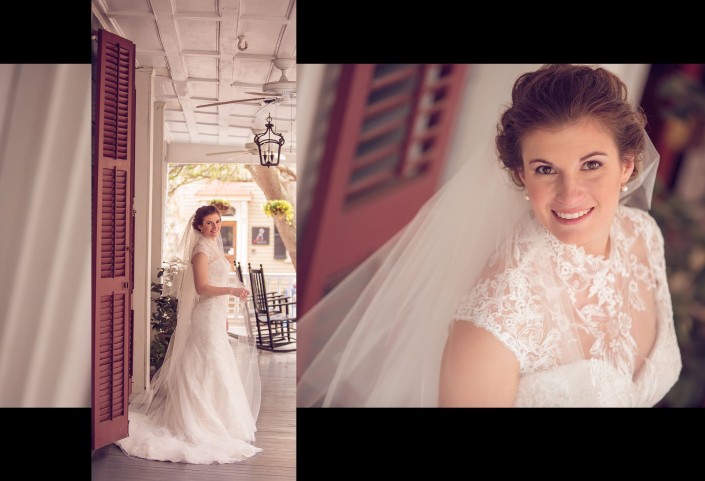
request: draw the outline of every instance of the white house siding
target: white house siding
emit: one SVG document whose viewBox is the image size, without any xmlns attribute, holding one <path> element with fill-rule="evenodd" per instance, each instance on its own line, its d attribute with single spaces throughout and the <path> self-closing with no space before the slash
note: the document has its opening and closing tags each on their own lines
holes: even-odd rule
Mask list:
<svg viewBox="0 0 705 481">
<path fill-rule="evenodd" d="M 258 267 L 262 264 L 265 274 L 287 274 L 294 273 L 293 265 L 287 256 L 287 260 L 282 260 L 274 259 L 274 221 L 264 213 L 263 205 L 267 202 L 266 198 L 261 190 L 255 186 L 253 190 L 253 201 L 249 203 L 249 209 L 250 227 L 248 230 L 249 261 L 253 267 Z M 252 227 L 264 227 L 269 228 L 269 245 L 252 245 Z"/>
<path fill-rule="evenodd" d="M 205 181 L 185 185 L 179 188 L 172 199 L 167 202 L 166 224 L 165 231 L 165 255 L 171 252 L 188 219 L 198 207 L 205 205 L 214 198 L 222 198 L 228 200 L 236 209 L 236 215 L 232 217 L 224 217 L 223 220 L 238 220 L 238 231 L 236 259 L 243 263 L 243 274 L 247 277 L 247 262 L 257 267 L 262 264 L 266 274 L 283 274 L 294 275 L 295 271 L 290 260 L 274 260 L 274 221 L 264 213 L 263 207 L 267 200 L 264 194 L 254 182 L 242 182 L 230 184 L 228 192 L 238 191 L 238 195 L 229 195 L 225 193 L 211 194 L 219 191 Z M 252 245 L 252 231 L 253 227 L 269 227 L 269 245 Z M 198 193 L 204 191 L 208 194 Z"/>
</svg>

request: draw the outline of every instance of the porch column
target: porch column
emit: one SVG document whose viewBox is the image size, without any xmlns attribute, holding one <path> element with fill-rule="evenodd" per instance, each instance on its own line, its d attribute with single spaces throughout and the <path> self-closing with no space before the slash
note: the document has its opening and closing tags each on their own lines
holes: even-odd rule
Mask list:
<svg viewBox="0 0 705 481">
<path fill-rule="evenodd" d="M 237 241 L 237 261 L 240 262 L 243 269 L 243 278 L 247 277 L 247 264 L 249 257 L 249 252 L 250 246 L 248 241 L 249 239 L 249 233 L 248 200 L 242 200 L 237 202 L 236 207 L 238 216 Z"/>
<path fill-rule="evenodd" d="M 151 281 L 153 277 L 152 251 L 153 163 L 153 138 L 154 116 L 153 110 L 154 94 L 153 90 L 154 72 L 153 68 L 137 68 L 135 78 L 136 101 L 135 116 L 135 194 L 134 203 L 135 217 L 134 240 L 134 280 L 133 303 L 134 314 L 133 347 L 133 395 L 144 391 L 149 375 L 149 351 L 151 304 Z"/>
<path fill-rule="evenodd" d="M 152 201 L 152 213 L 151 232 L 152 236 L 151 255 L 151 281 L 157 282 L 157 272 L 161 265 L 163 257 L 164 231 L 163 232 L 165 210 L 167 167 L 165 156 L 166 152 L 164 142 L 164 116 L 165 102 L 157 100 L 154 104 L 153 139 L 153 177 L 151 185 L 153 190 Z"/>
</svg>

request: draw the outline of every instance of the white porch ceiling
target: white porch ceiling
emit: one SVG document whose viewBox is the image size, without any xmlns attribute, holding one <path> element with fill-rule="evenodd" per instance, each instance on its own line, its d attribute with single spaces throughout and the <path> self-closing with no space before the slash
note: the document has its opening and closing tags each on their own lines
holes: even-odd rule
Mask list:
<svg viewBox="0 0 705 481">
<path fill-rule="evenodd" d="M 172 152 L 178 151 L 178 145 L 193 144 L 188 151 L 194 162 L 210 161 L 257 162 L 255 155 L 247 154 L 231 159 L 236 153 L 204 156 L 215 151 L 246 151 L 246 144 L 253 141 L 253 128 L 263 129 L 267 115 L 271 115 L 275 129 L 284 134 L 287 162 L 295 162 L 296 112 L 296 95 L 270 104 L 247 92 L 262 92 L 263 84 L 279 81 L 283 72 L 274 66 L 274 58 L 296 58 L 296 0 L 92 0 L 93 25 L 129 39 L 136 44 L 136 63 L 138 68 L 149 67 L 155 70 L 154 92 L 156 101 L 165 101 L 165 138 Z M 248 102 L 198 108 L 199 105 L 251 98 Z M 284 72 L 289 81 L 296 81 L 296 64 Z M 213 150 L 213 146 L 226 147 Z M 200 151 L 195 145 L 203 145 Z"/>
</svg>

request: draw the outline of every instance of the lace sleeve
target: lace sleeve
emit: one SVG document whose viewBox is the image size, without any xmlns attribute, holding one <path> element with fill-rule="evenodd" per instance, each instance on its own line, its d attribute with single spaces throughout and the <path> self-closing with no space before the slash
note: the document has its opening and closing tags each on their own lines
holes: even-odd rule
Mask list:
<svg viewBox="0 0 705 481">
<path fill-rule="evenodd" d="M 659 256 L 659 259 L 665 262 L 665 252 L 663 235 L 658 225 L 653 217 L 647 213 L 644 213 L 644 216 L 647 220 L 648 230 L 647 242 L 649 243 L 649 247 Z"/>
<path fill-rule="evenodd" d="M 536 299 L 532 298 L 529 281 L 520 273 L 512 269 L 480 282 L 464 296 L 455 313 L 455 320 L 467 320 L 493 334 L 518 360 L 522 373 L 536 369 L 538 360 L 542 358 L 541 349 L 541 341 L 544 337 L 543 319 L 536 309 Z"/>
<path fill-rule="evenodd" d="M 198 242 L 195 246 L 192 253 L 192 259 L 197 253 L 201 253 L 205 254 L 209 261 L 209 263 L 212 259 L 212 252 L 204 242 Z"/>
<path fill-rule="evenodd" d="M 654 276 L 658 291 L 658 297 L 668 303 L 668 310 L 672 319 L 672 310 L 668 285 L 666 269 L 664 237 L 659 226 L 653 217 L 645 212 L 642 211 L 638 213 L 640 223 L 638 224 L 639 232 L 643 237 L 646 245 L 649 261 L 653 267 Z"/>
<path fill-rule="evenodd" d="M 622 207 L 627 211 L 628 217 L 631 222 L 635 235 L 642 238 L 645 244 L 648 255 L 658 274 L 665 273 L 665 259 L 664 238 L 659 226 L 653 217 L 648 213 L 642 210 L 634 208 Z"/>
</svg>

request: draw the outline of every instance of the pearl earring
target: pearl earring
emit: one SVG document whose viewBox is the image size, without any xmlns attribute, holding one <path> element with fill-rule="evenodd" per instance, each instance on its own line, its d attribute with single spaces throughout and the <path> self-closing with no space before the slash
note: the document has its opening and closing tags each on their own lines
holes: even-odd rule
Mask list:
<svg viewBox="0 0 705 481">
<path fill-rule="evenodd" d="M 525 200 L 528 200 L 526 201 L 530 200 L 529 196 L 527 195 L 525 195 Z"/>
<path fill-rule="evenodd" d="M 622 186 L 621 189 L 622 192 L 626 192 L 628 191 L 628 187 L 626 184 Z"/>
</svg>

